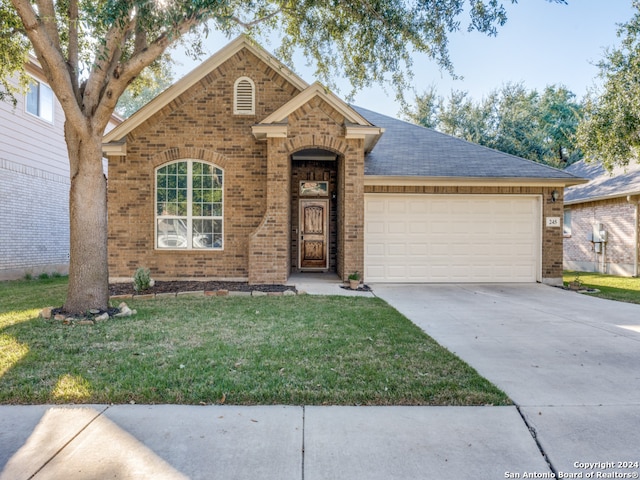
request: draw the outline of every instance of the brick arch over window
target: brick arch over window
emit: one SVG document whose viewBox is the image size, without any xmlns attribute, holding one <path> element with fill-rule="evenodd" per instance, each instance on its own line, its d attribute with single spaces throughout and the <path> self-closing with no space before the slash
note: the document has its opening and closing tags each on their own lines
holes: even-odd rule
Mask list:
<svg viewBox="0 0 640 480">
<path fill-rule="evenodd" d="M 187 159 L 199 160 L 213 164 L 223 169 L 227 166 L 228 160 L 226 156 L 211 150 L 201 148 L 189 147 L 176 147 L 160 152 L 152 157 L 152 164 L 154 168 L 166 163 L 189 158 Z"/>
<path fill-rule="evenodd" d="M 287 153 L 292 154 L 308 148 L 321 148 L 335 153 L 339 155 L 344 155 L 347 151 L 348 147 L 345 141 L 335 137 L 326 135 L 310 135 L 300 135 L 287 140 L 284 146 Z"/>
</svg>

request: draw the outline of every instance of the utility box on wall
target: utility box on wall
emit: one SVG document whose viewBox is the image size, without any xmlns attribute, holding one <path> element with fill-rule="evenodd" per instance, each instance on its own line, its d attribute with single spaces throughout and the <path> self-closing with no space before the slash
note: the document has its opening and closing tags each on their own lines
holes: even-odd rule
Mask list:
<svg viewBox="0 0 640 480">
<path fill-rule="evenodd" d="M 592 225 L 592 232 L 590 232 L 588 240 L 592 242 L 597 245 L 601 243 L 606 243 L 608 235 L 606 230 L 604 229 L 604 225 L 601 223 L 597 223 Z"/>
</svg>

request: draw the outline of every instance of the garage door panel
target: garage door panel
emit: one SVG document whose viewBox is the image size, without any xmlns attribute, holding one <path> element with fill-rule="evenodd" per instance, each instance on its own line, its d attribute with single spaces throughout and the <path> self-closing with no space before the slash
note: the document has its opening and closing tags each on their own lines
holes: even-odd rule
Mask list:
<svg viewBox="0 0 640 480">
<path fill-rule="evenodd" d="M 408 253 L 412 256 L 423 256 L 428 255 L 429 251 L 429 246 L 425 243 L 410 243 L 408 247 Z"/>
<path fill-rule="evenodd" d="M 538 198 L 533 196 L 519 196 L 425 195 L 367 194 L 365 198 L 365 274 L 367 281 L 416 282 L 531 282 L 536 280 L 539 270 L 540 207 Z"/>
<path fill-rule="evenodd" d="M 369 257 L 380 256 L 378 257 L 383 257 L 385 253 L 385 244 L 383 243 L 370 243 L 366 245 L 366 250 L 365 248 L 366 253 Z"/>
<path fill-rule="evenodd" d="M 395 214 L 402 214 L 406 212 L 407 208 L 407 202 L 390 202 L 386 204 L 386 205 L 388 213 Z"/>
<path fill-rule="evenodd" d="M 391 234 L 402 234 L 406 233 L 407 227 L 407 222 L 405 221 L 391 221 L 387 223 L 387 232 Z"/>
<path fill-rule="evenodd" d="M 383 234 L 385 231 L 385 222 L 375 221 L 371 220 L 373 221 L 366 222 L 366 228 L 365 230 L 367 234 Z"/>
<path fill-rule="evenodd" d="M 411 221 L 409 222 L 409 226 L 408 233 L 413 234 L 426 234 L 428 231 L 428 224 L 426 221 L 418 220 L 414 220 L 416 221 Z"/>
</svg>

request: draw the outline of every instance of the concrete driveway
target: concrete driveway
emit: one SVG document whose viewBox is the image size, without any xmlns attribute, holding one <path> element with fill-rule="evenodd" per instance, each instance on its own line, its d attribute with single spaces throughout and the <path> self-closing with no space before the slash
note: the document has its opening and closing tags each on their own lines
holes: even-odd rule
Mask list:
<svg viewBox="0 0 640 480">
<path fill-rule="evenodd" d="M 418 325 L 441 344 L 457 354 L 511 397 L 556 472 L 587 472 L 582 463 L 612 462 L 613 468 L 601 468 L 598 472 L 631 475 L 599 478 L 638 478 L 640 455 L 640 306 L 598 299 L 552 287 L 536 284 L 486 285 L 374 285 L 374 292 Z M 617 462 L 631 462 L 630 468 L 626 468 Z"/>
</svg>

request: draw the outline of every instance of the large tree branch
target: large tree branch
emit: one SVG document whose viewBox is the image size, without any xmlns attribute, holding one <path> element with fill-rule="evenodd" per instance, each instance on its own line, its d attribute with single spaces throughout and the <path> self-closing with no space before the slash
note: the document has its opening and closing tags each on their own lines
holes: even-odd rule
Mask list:
<svg viewBox="0 0 640 480">
<path fill-rule="evenodd" d="M 121 52 L 121 48 L 127 33 L 131 27 L 132 22 L 128 22 L 124 24 L 115 25 L 107 32 L 104 43 L 102 47 L 96 56 L 95 62 L 85 86 L 82 101 L 82 107 L 86 114 L 91 115 L 95 110 L 101 101 L 103 88 L 114 69 L 120 59 Z"/>
<path fill-rule="evenodd" d="M 52 43 L 57 50 L 61 51 L 61 47 L 55 10 L 54 5 L 52 0 L 37 0 L 38 14 L 40 21 L 43 26 L 46 33 Z"/>
<path fill-rule="evenodd" d="M 69 32 L 68 47 L 68 63 L 70 71 L 70 75 L 74 90 L 76 93 L 76 100 L 79 104 L 81 101 L 78 82 L 79 72 L 79 44 L 78 35 L 79 21 L 78 0 L 69 0 L 68 14 L 69 18 L 69 24 L 68 28 Z"/>
<path fill-rule="evenodd" d="M 47 79 L 65 113 L 66 120 L 73 122 L 76 128 L 84 129 L 86 124 L 75 95 L 73 84 L 66 62 L 60 48 L 56 48 L 55 42 L 51 40 L 45 28 L 40 21 L 29 0 L 10 0 L 25 27 L 25 32 L 31 43 Z"/>
<path fill-rule="evenodd" d="M 265 22 L 273 18 L 282 12 L 282 9 L 277 9 L 271 13 L 262 17 L 253 20 L 249 22 L 242 21 L 239 17 L 235 16 L 231 16 L 230 19 L 246 30 L 248 30 L 257 25 Z"/>
<path fill-rule="evenodd" d="M 164 32 L 145 48 L 137 52 L 127 61 L 118 65 L 112 76 L 106 80 L 103 92 L 95 114 L 96 128 L 105 128 L 115 108 L 118 100 L 127 87 L 136 77 L 171 45 L 192 28 L 200 24 L 202 20 L 195 17 L 185 19 L 168 32 Z"/>
</svg>

